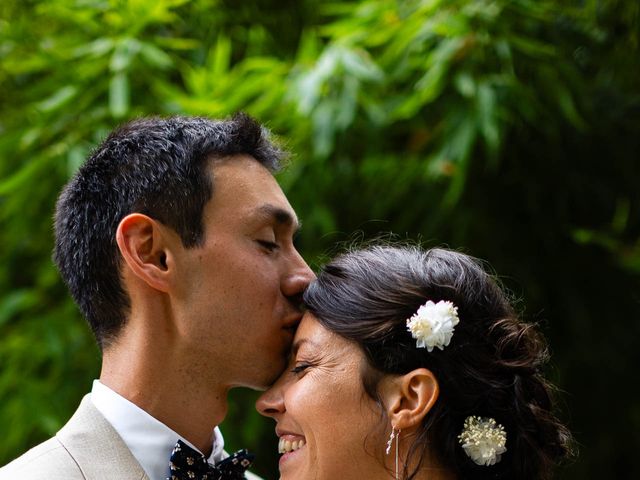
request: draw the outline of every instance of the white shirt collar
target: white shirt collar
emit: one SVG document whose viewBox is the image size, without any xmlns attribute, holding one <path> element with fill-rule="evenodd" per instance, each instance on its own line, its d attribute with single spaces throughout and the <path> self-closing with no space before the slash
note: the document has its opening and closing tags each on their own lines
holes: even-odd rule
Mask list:
<svg viewBox="0 0 640 480">
<path fill-rule="evenodd" d="M 112 425 L 151 480 L 165 480 L 168 474 L 169 460 L 173 449 L 178 439 L 197 450 L 191 443 L 133 403 L 126 399 L 97 380 L 93 381 L 91 399 L 96 408 L 107 420 Z M 214 430 L 214 440 L 212 452 L 208 459 L 208 463 L 216 463 L 224 458 L 224 440 L 220 431 L 217 426 Z"/>
</svg>

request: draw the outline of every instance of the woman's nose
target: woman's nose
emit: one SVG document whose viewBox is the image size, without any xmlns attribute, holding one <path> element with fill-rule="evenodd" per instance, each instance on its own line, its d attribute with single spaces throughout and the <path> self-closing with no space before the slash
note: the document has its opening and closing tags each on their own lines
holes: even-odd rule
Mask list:
<svg viewBox="0 0 640 480">
<path fill-rule="evenodd" d="M 280 414 L 284 413 L 285 411 L 284 401 L 282 393 L 282 389 L 278 382 L 275 384 L 261 395 L 256 402 L 256 408 L 258 412 L 264 416 L 275 418 Z"/>
</svg>

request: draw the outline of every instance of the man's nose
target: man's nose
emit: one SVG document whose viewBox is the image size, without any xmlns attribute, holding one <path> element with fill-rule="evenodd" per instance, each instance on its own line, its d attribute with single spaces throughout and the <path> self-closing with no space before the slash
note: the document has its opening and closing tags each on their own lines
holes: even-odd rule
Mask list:
<svg viewBox="0 0 640 480">
<path fill-rule="evenodd" d="M 282 291 L 285 296 L 302 300 L 301 299 L 301 295 L 310 283 L 315 277 L 315 275 L 299 253 L 295 251 L 292 258 L 290 266 L 287 273 L 282 280 Z"/>
</svg>

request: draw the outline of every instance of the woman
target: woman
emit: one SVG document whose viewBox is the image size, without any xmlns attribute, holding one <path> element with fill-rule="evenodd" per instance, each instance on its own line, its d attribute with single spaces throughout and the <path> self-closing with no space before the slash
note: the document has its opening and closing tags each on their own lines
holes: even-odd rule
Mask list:
<svg viewBox="0 0 640 480">
<path fill-rule="evenodd" d="M 463 254 L 440 249 L 424 251 L 414 247 L 375 246 L 341 255 L 325 266 L 303 296 L 308 309 L 296 333 L 289 368 L 257 402 L 259 412 L 276 420 L 279 439 L 281 480 L 472 479 L 545 479 L 551 476 L 553 467 L 568 453 L 569 433 L 551 413 L 550 387 L 540 372 L 548 354 L 543 341 L 533 327 L 518 320 L 504 293 L 475 260 Z"/>
</svg>

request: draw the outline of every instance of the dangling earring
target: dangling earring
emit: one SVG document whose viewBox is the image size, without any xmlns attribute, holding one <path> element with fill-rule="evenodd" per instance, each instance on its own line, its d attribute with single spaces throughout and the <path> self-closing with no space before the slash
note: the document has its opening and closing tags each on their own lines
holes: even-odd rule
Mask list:
<svg viewBox="0 0 640 480">
<path fill-rule="evenodd" d="M 395 438 L 395 480 L 399 479 L 398 473 L 399 469 L 398 468 L 398 461 L 399 439 L 401 430 L 397 428 L 397 433 L 395 426 L 392 425 L 392 431 L 386 446 L 386 454 L 388 455 L 390 452 L 392 444 Z"/>
</svg>

